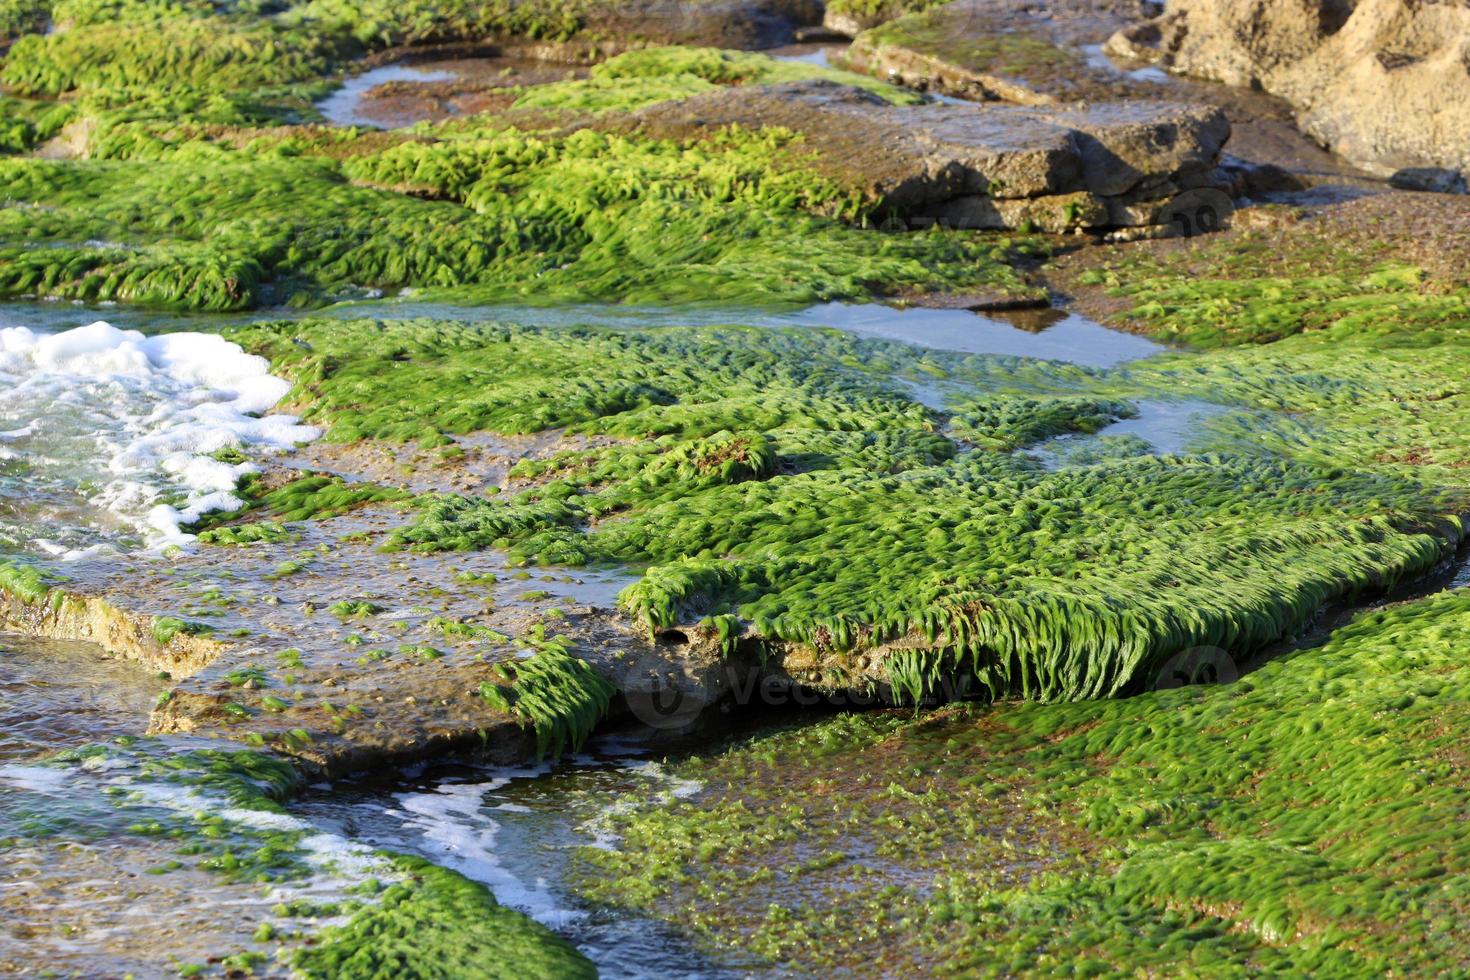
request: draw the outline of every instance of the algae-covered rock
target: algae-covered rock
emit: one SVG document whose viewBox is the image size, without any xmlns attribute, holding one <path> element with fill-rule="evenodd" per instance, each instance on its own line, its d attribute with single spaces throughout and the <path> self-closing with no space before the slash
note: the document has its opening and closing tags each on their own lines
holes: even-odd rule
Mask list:
<svg viewBox="0 0 1470 980">
<path fill-rule="evenodd" d="M 1150 14 L 1151 6 L 1141 0 L 1112 0 L 1103 4 L 1084 0 L 1056 0 L 1045 4 L 1019 5 L 1008 0 L 954 0 L 948 3 L 912 5 L 907 15 L 866 26 L 840 61 L 846 66 L 920 89 L 971 100 L 1042 105 L 1065 101 L 1167 96 L 1159 86 L 1130 77 L 1106 64 L 1087 58 L 1084 49 L 1107 38 L 1114 30 Z"/>
</svg>

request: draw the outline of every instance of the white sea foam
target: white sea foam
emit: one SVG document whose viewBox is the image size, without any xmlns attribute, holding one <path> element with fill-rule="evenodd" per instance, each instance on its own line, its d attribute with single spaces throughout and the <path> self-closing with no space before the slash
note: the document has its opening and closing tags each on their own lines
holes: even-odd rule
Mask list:
<svg viewBox="0 0 1470 980">
<path fill-rule="evenodd" d="M 250 463 L 226 463 L 209 455 L 233 447 L 254 455 L 284 451 L 321 434 L 292 416 L 265 414 L 289 392 L 289 382 L 270 375 L 268 362 L 213 334 L 182 332 L 151 336 L 99 322 L 57 333 L 36 332 L 26 327 L 0 328 L 0 460 L 23 463 L 6 494 L 39 499 L 64 498 L 69 490 L 124 520 L 155 549 L 192 540 L 180 528 L 209 511 L 242 506 L 233 491 L 240 477 L 257 469 Z M 58 504 L 38 515 L 50 550 L 76 555 L 87 537 L 46 526 L 46 517 L 62 525 L 84 519 Z"/>
<path fill-rule="evenodd" d="M 34 792 L 55 795 L 60 794 L 67 786 L 70 774 L 66 770 L 36 765 L 11 765 L 0 766 L 0 782 L 7 783 L 15 788 Z"/>
<path fill-rule="evenodd" d="M 402 810 L 393 815 L 403 818 L 406 827 L 419 835 L 422 847 L 439 863 L 489 887 L 500 903 L 524 912 L 551 928 L 563 928 L 586 915 L 584 911 L 570 907 L 556 895 L 545 878 L 511 871 L 503 859 L 495 841 L 501 826 L 487 813 L 484 796 L 505 786 L 511 779 L 533 777 L 550 771 L 548 766 L 507 768 L 497 772 L 491 779 L 473 783 L 445 783 L 431 791 L 399 794 L 395 800 Z"/>
</svg>

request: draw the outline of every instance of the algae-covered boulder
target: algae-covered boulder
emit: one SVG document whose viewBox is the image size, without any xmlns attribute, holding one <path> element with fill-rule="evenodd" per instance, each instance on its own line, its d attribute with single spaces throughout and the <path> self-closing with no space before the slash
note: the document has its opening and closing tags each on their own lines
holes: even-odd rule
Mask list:
<svg viewBox="0 0 1470 980">
<path fill-rule="evenodd" d="M 1122 31 L 1109 42 L 1111 52 L 1157 60 L 1171 70 L 1240 86 L 1258 87 L 1285 98 L 1296 108 L 1300 125 L 1311 135 L 1360 164 L 1388 175 L 1403 168 L 1437 167 L 1455 171 L 1470 167 L 1470 7 L 1462 3 L 1419 3 L 1412 0 L 1331 0 L 1327 3 L 1298 0 L 1169 0 L 1163 16 Z"/>
<path fill-rule="evenodd" d="M 1143 101 L 1059 107 L 934 104 L 896 107 L 856 88 L 816 80 L 769 86 L 725 89 L 678 102 L 651 106 L 637 115 L 648 131 L 681 136 L 728 126 L 779 127 L 801 133 L 817 152 L 816 167 L 863 188 L 882 211 L 905 217 L 944 221 L 960 227 L 1009 228 L 1026 222 L 1050 229 L 1152 223 L 1150 209 L 1118 207 L 1147 200 L 1163 203 L 1185 189 L 1207 186 L 1231 127 L 1218 109 L 1194 105 Z"/>
<path fill-rule="evenodd" d="M 944 0 L 830 0 L 826 3 L 822 24 L 828 31 L 851 36 L 905 14 L 937 5 Z"/>
<path fill-rule="evenodd" d="M 1122 27 L 1152 15 L 1153 9 L 1142 0 L 1114 0 L 1100 4 L 1091 0 L 1054 0 L 1045 4 L 1019 5 L 1007 0 L 958 0 L 943 4 L 913 4 L 906 15 L 866 24 L 843 59 L 848 67 L 898 81 L 909 86 L 971 100 L 1039 104 L 1076 100 L 1155 95 L 1156 85 L 1138 83 L 1106 63 L 1087 57 L 1086 50 Z"/>
</svg>

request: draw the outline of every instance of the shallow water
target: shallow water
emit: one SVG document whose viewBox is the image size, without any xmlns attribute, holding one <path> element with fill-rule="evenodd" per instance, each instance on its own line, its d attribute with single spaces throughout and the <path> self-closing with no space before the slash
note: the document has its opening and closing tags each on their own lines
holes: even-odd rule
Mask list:
<svg viewBox="0 0 1470 980">
<path fill-rule="evenodd" d="M 390 65 L 372 69 L 344 81 L 341 87 L 316 105 L 327 121 L 336 125 L 382 128 L 382 124 L 376 117 L 361 113 L 360 107 L 365 95 L 375 87 L 391 82 L 418 82 L 423 83 L 449 81 L 458 77 L 456 72 L 415 68 L 403 65 Z"/>
<path fill-rule="evenodd" d="M 417 854 L 487 885 L 502 904 L 519 909 L 565 936 L 596 964 L 602 977 L 719 978 L 758 975 L 752 963 L 715 958 L 695 948 L 686 937 L 652 920 L 587 905 L 575 899 L 567 880 L 574 848 L 607 845 L 598 824 L 612 800 L 629 793 L 651 798 L 675 798 L 698 787 L 671 778 L 655 763 L 640 758 L 641 750 L 606 739 L 592 743 L 584 753 L 558 765 L 508 768 L 441 766 L 424 770 L 413 779 L 387 788 L 337 786 L 331 793 L 305 799 L 293 811 L 332 831 L 360 842 Z"/>
<path fill-rule="evenodd" d="M 306 314 L 273 310 L 219 316 L 156 314 L 133 309 L 56 303 L 0 303 L 0 551 L 74 557 L 102 548 L 125 551 L 187 542 L 178 527 L 202 508 L 231 506 L 228 490 L 244 467 L 211 460 L 205 454 L 237 444 L 268 454 L 312 438 L 316 430 L 296 425 L 290 416 L 253 417 L 285 390 L 234 346 L 209 336 L 229 325 Z M 423 317 L 555 326 L 586 324 L 632 329 L 654 326 L 741 324 L 769 328 L 836 328 L 855 335 L 968 354 L 1037 358 L 1105 369 L 1167 350 L 1144 337 L 1114 331 L 1084 317 L 1051 309 L 984 315 L 966 311 L 834 302 L 788 312 L 734 308 L 653 308 L 592 304 L 565 307 L 485 306 L 468 308 L 413 301 L 344 304 L 319 312 L 324 316 L 396 318 Z M 960 386 L 950 382 L 898 378 L 894 381 L 920 403 L 939 409 Z M 60 335 L 80 338 L 65 357 L 37 358 Z M 140 336 L 86 326 L 100 320 Z"/>
<path fill-rule="evenodd" d="M 38 758 L 77 744 L 140 732 L 146 727 L 147 717 L 158 694 L 167 689 L 169 682 L 135 663 L 108 656 L 100 647 L 90 643 L 41 640 L 0 632 L 0 764 Z"/>
<path fill-rule="evenodd" d="M 1139 81 L 1166 83 L 1177 80 L 1163 69 L 1150 65 L 1131 69 L 1120 66 L 1105 53 L 1101 44 L 1082 45 L 1081 51 L 1088 67 L 1112 73 Z"/>
<path fill-rule="evenodd" d="M 1141 442 L 1137 450 L 1159 455 L 1183 454 L 1199 448 L 1197 444 L 1204 434 L 1204 425 L 1210 419 L 1235 410 L 1216 404 L 1194 399 L 1155 399 L 1134 399 L 1137 415 L 1117 421 L 1092 434 L 1071 434 L 1053 438 L 1028 451 L 1050 468 L 1091 461 L 1099 455 L 1106 455 L 1106 446 L 1130 437 Z"/>
<path fill-rule="evenodd" d="M 824 68 L 831 67 L 831 55 L 845 50 L 845 46 L 826 43 L 814 43 L 812 44 L 794 44 L 764 52 L 778 61 L 806 64 Z"/>
<path fill-rule="evenodd" d="M 1025 327 L 1006 319 L 959 310 L 912 308 L 898 310 L 878 304 L 832 304 L 813 307 L 785 320 L 794 325 L 835 327 L 858 335 L 906 342 L 917 346 L 967 353 L 1026 357 L 1067 362 L 1092 367 L 1109 367 L 1164 352 L 1165 348 L 1143 337 L 1112 330 L 1080 315 L 1046 311 L 1054 316 L 1024 320 Z"/>
</svg>

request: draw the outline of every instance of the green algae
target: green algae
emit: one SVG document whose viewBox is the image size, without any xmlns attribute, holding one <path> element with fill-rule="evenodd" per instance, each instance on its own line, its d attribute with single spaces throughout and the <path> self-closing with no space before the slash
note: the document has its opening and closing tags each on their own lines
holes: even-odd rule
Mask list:
<svg viewBox="0 0 1470 980">
<path fill-rule="evenodd" d="M 798 137 L 779 131 L 729 131 L 711 139 L 682 143 L 581 130 L 567 135 L 533 134 L 510 128 L 443 130 L 438 140 L 401 143 L 339 160 L 311 154 L 311 142 L 235 149 L 206 141 L 181 141 L 175 122 L 156 137 L 132 128 L 125 160 L 0 159 L 0 192 L 14 205 L 0 215 L 0 293 L 216 311 L 245 309 L 267 302 L 309 304 L 340 296 L 413 287 L 457 301 L 740 301 L 747 304 L 793 304 L 903 291 L 985 286 L 1018 296 L 1030 292 L 1013 266 L 1012 241 L 975 233 L 878 234 L 834 219 L 861 217 L 863 195 L 810 173 Z"/>
<path fill-rule="evenodd" d="M 76 25 L 49 35 L 26 35 L 15 42 L 0 69 L 0 81 L 23 94 L 57 94 L 81 89 L 113 91 L 175 89 L 230 91 L 305 81 L 322 75 L 330 65 L 328 46 L 302 33 L 287 37 L 270 27 L 211 17 L 175 16 L 152 20 L 104 21 Z"/>
<path fill-rule="evenodd" d="M 17 98 L 7 95 L 0 95 L 0 156 L 27 152 L 61 132 L 74 116 L 74 109 L 70 105 Z"/>
<path fill-rule="evenodd" d="M 1078 275 L 1079 284 L 1100 287 L 1128 304 L 1115 318 L 1151 335 L 1204 348 L 1274 341 L 1303 332 L 1325 343 L 1374 339 L 1381 344 L 1423 346 L 1461 339 L 1470 320 L 1470 295 L 1461 283 L 1430 279 L 1423 270 L 1394 257 L 1391 242 L 1347 240 L 1309 222 L 1275 232 L 1246 232 L 1210 237 L 1170 251 L 1131 250 L 1107 257 Z"/>
<path fill-rule="evenodd" d="M 50 16 L 51 0 L 0 0 L 0 42 L 30 33 L 37 33 L 44 29 L 46 23 Z"/>
<path fill-rule="evenodd" d="M 510 682 L 507 686 L 484 681 L 479 688 L 480 696 L 494 708 L 520 715 L 530 722 L 535 731 L 538 758 L 558 759 L 566 751 L 578 751 L 607 712 L 616 689 L 591 665 L 568 651 L 568 645 L 563 638 L 553 637 L 536 643 L 537 652 L 527 659 L 496 664 L 496 671 Z"/>
<path fill-rule="evenodd" d="M 407 500 L 411 495 L 400 489 L 363 482 L 349 484 L 341 478 L 322 474 L 308 474 L 271 489 L 264 486 L 257 475 L 251 473 L 243 479 L 236 492 L 245 502 L 245 506 L 234 511 L 210 511 L 189 527 L 204 544 L 239 545 L 258 543 L 279 543 L 295 539 L 295 534 L 280 523 L 324 519 L 342 515 L 369 504 Z M 235 523 L 249 514 L 273 519 Z M 300 564 L 291 571 L 300 570 L 305 564 Z"/>
<path fill-rule="evenodd" d="M 746 328 L 632 331 L 597 328 L 556 329 L 418 321 L 310 321 L 259 324 L 230 331 L 231 339 L 270 359 L 296 386 L 290 398 L 301 403 L 304 418 L 327 425 L 327 438 L 346 443 L 364 438 L 437 440 L 481 430 L 525 434 L 555 427 L 627 437 L 654 435 L 704 436 L 755 429 L 820 427 L 859 432 L 890 428 L 923 429 L 933 426 L 925 409 L 889 392 L 870 374 L 841 362 L 862 350 L 846 335 L 793 330 L 777 333 Z M 826 354 L 804 362 L 796 354 Z"/>
<path fill-rule="evenodd" d="M 600 65 L 590 80 L 527 89 L 505 121 L 478 116 L 382 138 L 297 124 L 311 115 L 307 101 L 336 41 L 283 29 L 275 20 L 145 3 L 136 11 L 78 12 L 65 32 L 24 38 L 9 54 L 0 77 L 21 92 L 83 91 L 64 104 L 7 98 L 0 152 L 20 153 L 67 129 L 67 149 L 87 160 L 0 160 L 0 193 L 13 205 L 0 216 L 0 295 L 49 297 L 211 311 L 244 310 L 268 303 L 304 305 L 412 288 L 460 302 L 602 300 L 790 304 L 913 291 L 982 287 L 1017 297 L 1034 293 L 1016 272 L 1010 242 L 974 233 L 879 234 L 859 228 L 872 204 L 864 191 L 818 176 L 800 137 L 780 129 L 729 130 L 680 141 L 585 129 L 586 109 L 629 109 L 652 100 L 686 97 L 713 85 L 815 77 L 847 78 L 896 102 L 914 98 L 889 85 L 815 66 L 789 64 L 760 55 L 681 47 L 631 52 Z M 557 106 L 556 124 L 535 121 Z"/>
<path fill-rule="evenodd" d="M 856 18 L 863 23 L 876 23 L 893 20 L 947 2 L 947 0 L 831 0 L 826 5 L 826 10 L 833 14 Z"/>
<path fill-rule="evenodd" d="M 819 78 L 864 89 L 892 104 L 918 104 L 923 98 L 907 90 L 859 74 L 798 62 L 784 62 L 757 53 L 675 46 L 626 52 L 594 67 L 587 79 L 537 86 L 524 90 L 515 103 L 515 108 L 560 109 L 599 112 L 611 110 L 627 111 L 662 101 L 685 98 L 726 85 L 763 85 Z"/>
<path fill-rule="evenodd" d="M 957 400 L 949 431 L 981 448 L 968 448 L 935 431 L 941 419 L 876 378 L 937 356 L 821 331 L 767 331 L 758 348 L 733 327 L 680 330 L 534 329 L 430 323 L 354 324 L 299 322 L 248 327 L 232 334 L 296 382 L 309 418 L 327 425 L 333 439 L 442 437 L 479 430 L 527 432 L 558 426 L 630 440 L 518 468 L 535 485 L 490 497 L 426 496 L 414 522 L 393 532 L 393 543 L 422 550 L 504 547 L 526 562 L 654 565 L 622 598 L 625 608 L 653 631 L 717 616 L 726 649 L 746 638 L 803 645 L 832 667 L 895 642 L 914 652 L 889 661 L 889 681 L 912 696 L 946 678 L 981 694 L 1053 700 L 1137 691 L 1176 652 L 1202 644 L 1249 652 L 1295 634 L 1326 604 L 1388 587 L 1427 572 L 1451 552 L 1462 534 L 1447 498 L 1398 471 L 1362 473 L 1258 450 L 1182 457 L 1124 455 L 1053 471 L 1010 451 L 1065 432 L 1089 432 L 1133 409 L 1111 398 L 1009 394 L 1029 369 L 992 359 L 984 364 L 996 389 Z M 980 362 L 947 359 L 952 378 L 967 381 Z M 1070 375 L 1097 387 L 1100 375 Z"/>
<path fill-rule="evenodd" d="M 909 49 L 961 68 L 1031 81 L 1048 81 L 1080 67 L 1082 62 L 1077 54 L 1021 32 L 980 29 L 970 23 L 973 12 L 962 5 L 951 6 L 934 3 L 922 3 L 904 16 L 892 18 L 860 35 L 859 44 L 879 51 L 890 46 Z"/>
<path fill-rule="evenodd" d="M 172 640 L 181 635 L 186 636 L 195 636 L 204 635 L 213 632 L 213 628 L 206 624 L 185 620 L 170 616 L 162 616 L 154 619 L 151 629 L 152 636 L 160 646 L 167 646 Z"/>
<path fill-rule="evenodd" d="M 637 806 L 612 824 L 624 840 L 618 851 L 587 851 L 587 895 L 661 914 L 721 942 L 756 949 L 797 969 L 828 969 L 875 960 L 899 971 L 917 961 L 944 972 L 1048 974 L 1146 969 L 1228 975 L 1279 971 L 1350 977 L 1390 969 L 1412 972 L 1458 969 L 1463 963 L 1463 908 L 1470 868 L 1456 829 L 1468 796 L 1459 733 L 1470 697 L 1460 653 L 1470 626 L 1470 594 L 1460 591 L 1363 614 L 1320 646 L 1296 651 L 1231 684 L 1162 690 L 1125 700 L 1052 705 L 1004 705 L 908 717 L 885 714 L 843 718 L 738 744 L 724 754 L 678 763 L 675 772 L 706 784 L 691 802 Z M 793 860 L 774 876 L 750 874 L 814 852 L 844 854 L 807 883 Z M 895 864 L 875 864 L 872 849 L 887 845 Z"/>
<path fill-rule="evenodd" d="M 334 0 L 276 5 L 257 2 L 228 4 L 140 0 L 128 3 L 56 3 L 50 17 L 65 29 L 21 36 L 8 52 L 0 79 L 17 90 L 53 94 L 77 91 L 226 91 L 257 89 L 313 79 L 369 51 L 392 45 L 483 36 L 500 31 L 532 37 L 569 37 L 581 27 L 581 18 L 565 5 L 548 2 L 472 4 L 344 4 Z M 13 1 L 0 15 L 0 28 L 17 35 L 44 22 L 33 7 Z"/>
<path fill-rule="evenodd" d="M 506 977 L 593 977 L 596 971 L 585 958 L 544 926 L 500 905 L 483 886 L 417 858 L 395 856 L 390 863 L 405 879 L 391 884 L 346 924 L 323 929 L 318 945 L 298 950 L 291 965 L 307 977 Z"/>
<path fill-rule="evenodd" d="M 35 605 L 45 601 L 52 596 L 56 576 L 44 569 L 33 564 L 10 561 L 0 562 L 0 591 L 19 600 L 26 605 Z"/>
<path fill-rule="evenodd" d="M 952 433 L 958 438 L 986 449 L 1011 450 L 1032 445 L 1060 435 L 1094 433 L 1110 423 L 1136 415 L 1134 407 L 1124 402 L 1085 398 L 1019 398 L 1002 396 L 962 401 L 955 406 L 956 412 L 950 423 Z"/>
</svg>

